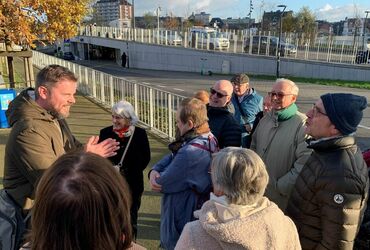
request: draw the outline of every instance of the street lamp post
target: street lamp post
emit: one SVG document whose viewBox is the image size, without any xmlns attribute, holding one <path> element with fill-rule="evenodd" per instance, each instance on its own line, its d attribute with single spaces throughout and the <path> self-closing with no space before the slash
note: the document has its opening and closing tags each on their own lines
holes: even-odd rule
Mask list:
<svg viewBox="0 0 370 250">
<path fill-rule="evenodd" d="M 249 34 L 250 34 L 251 24 L 251 16 L 253 9 L 253 4 L 252 0 L 250 0 L 250 7 L 248 15 L 249 16 L 248 25 Z"/>
<path fill-rule="evenodd" d="M 157 44 L 158 44 L 160 43 L 159 32 L 160 23 L 159 16 L 161 9 L 161 8 L 159 5 L 156 10 L 157 18 Z"/>
<path fill-rule="evenodd" d="M 161 8 L 159 5 L 156 10 L 157 18 L 157 30 L 159 33 L 159 29 L 160 25 L 158 24 L 160 24 L 159 20 L 159 16 L 161 9 Z"/>
<path fill-rule="evenodd" d="M 280 16 L 280 21 L 279 34 L 278 45 L 277 50 L 278 48 L 277 57 L 277 63 L 276 74 L 276 78 L 279 78 L 280 76 L 280 63 L 281 45 L 282 27 L 282 20 L 284 12 L 287 6 L 285 5 L 279 5 L 276 7 L 280 8 L 284 8 L 283 9 Z"/>
<path fill-rule="evenodd" d="M 132 0 L 132 17 L 133 21 L 132 24 L 134 30 L 135 28 L 135 2 L 136 1 Z"/>
<path fill-rule="evenodd" d="M 370 11 L 366 10 L 368 11 L 365 11 L 366 15 L 364 20 L 363 31 L 363 50 L 366 51 L 367 49 L 367 47 L 365 47 L 365 37 L 366 33 L 365 35 L 366 29 L 366 23 L 368 15 L 370 12 Z"/>
</svg>

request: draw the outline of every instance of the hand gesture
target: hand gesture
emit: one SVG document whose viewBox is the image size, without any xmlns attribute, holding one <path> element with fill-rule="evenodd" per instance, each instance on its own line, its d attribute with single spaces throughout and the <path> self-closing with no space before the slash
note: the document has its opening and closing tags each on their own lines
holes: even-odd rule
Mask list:
<svg viewBox="0 0 370 250">
<path fill-rule="evenodd" d="M 93 136 L 91 137 L 90 137 L 86 145 L 85 146 L 85 151 L 88 152 L 94 153 L 106 158 L 109 157 L 113 156 L 117 154 L 116 152 L 119 148 L 119 142 L 113 139 L 109 138 L 99 143 L 98 144 L 99 138 L 98 136 Z"/>
</svg>

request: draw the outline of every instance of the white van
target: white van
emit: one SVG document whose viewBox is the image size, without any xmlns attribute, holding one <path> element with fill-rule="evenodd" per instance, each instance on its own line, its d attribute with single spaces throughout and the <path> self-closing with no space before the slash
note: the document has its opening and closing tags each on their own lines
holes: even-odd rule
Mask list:
<svg viewBox="0 0 370 250">
<path fill-rule="evenodd" d="M 219 32 L 215 29 L 206 27 L 194 27 L 190 29 L 189 36 L 189 47 L 194 47 L 206 49 L 207 48 L 207 44 L 209 44 L 209 49 L 214 50 L 216 50 L 229 49 L 230 43 L 228 38 L 222 36 L 225 36 Z"/>
</svg>

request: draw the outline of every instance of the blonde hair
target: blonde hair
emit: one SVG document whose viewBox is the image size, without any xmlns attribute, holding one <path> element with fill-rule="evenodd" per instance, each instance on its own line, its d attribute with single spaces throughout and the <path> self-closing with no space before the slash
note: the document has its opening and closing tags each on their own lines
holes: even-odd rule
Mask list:
<svg viewBox="0 0 370 250">
<path fill-rule="evenodd" d="M 207 91 L 203 90 L 200 90 L 196 92 L 194 96 L 194 98 L 201 100 L 204 104 L 208 104 L 209 102 L 209 93 Z"/>
<path fill-rule="evenodd" d="M 181 108 L 179 116 L 180 120 L 184 123 L 188 122 L 190 120 L 194 123 L 194 127 L 198 127 L 208 122 L 207 112 L 206 107 L 204 103 L 198 99 L 194 98 L 186 98 L 181 102 L 180 107 Z"/>
</svg>

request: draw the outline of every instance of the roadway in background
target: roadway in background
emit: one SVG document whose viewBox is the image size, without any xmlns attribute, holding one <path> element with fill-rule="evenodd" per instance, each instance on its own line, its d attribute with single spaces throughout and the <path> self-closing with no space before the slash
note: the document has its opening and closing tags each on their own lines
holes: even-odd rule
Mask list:
<svg viewBox="0 0 370 250">
<path fill-rule="evenodd" d="M 197 73 L 184 72 L 162 71 L 142 69 L 130 69 L 124 68 L 112 61 L 104 61 L 94 60 L 92 61 L 80 60 L 75 62 L 115 76 L 124 78 L 128 80 L 143 84 L 166 91 L 189 97 L 194 95 L 197 90 L 208 90 L 217 80 L 226 79 L 230 79 L 233 75 L 214 75 L 210 76 Z M 299 96 L 297 102 L 300 112 L 306 112 L 310 109 L 313 103 L 318 99 L 320 95 L 330 92 L 343 92 L 366 96 L 370 104 L 370 91 L 365 89 L 350 88 L 304 83 L 298 83 L 300 90 Z M 365 110 L 363 119 L 358 129 L 357 133 L 358 143 L 363 150 L 370 148 L 370 116 L 370 109 L 368 104 L 368 108 Z M 253 76 L 250 80 L 250 85 L 258 91 L 261 95 L 265 96 L 274 82 L 273 80 L 268 80 L 254 79 Z"/>
</svg>

